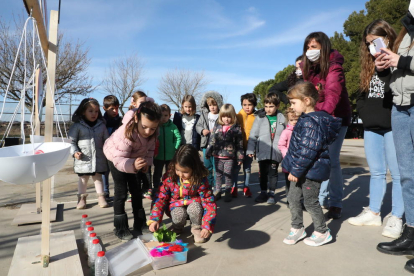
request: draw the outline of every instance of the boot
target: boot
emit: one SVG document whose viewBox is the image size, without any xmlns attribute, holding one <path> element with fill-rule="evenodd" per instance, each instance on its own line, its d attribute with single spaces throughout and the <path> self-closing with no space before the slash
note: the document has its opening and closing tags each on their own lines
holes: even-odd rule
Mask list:
<svg viewBox="0 0 414 276">
<path fill-rule="evenodd" d="M 207 240 L 205 238 L 201 238 L 201 227 L 199 226 L 193 226 L 191 229 L 191 233 L 193 234 L 194 238 L 194 242 L 197 243 L 203 243 Z"/>
<path fill-rule="evenodd" d="M 232 200 L 232 196 L 231 189 L 226 189 L 225 192 L 224 201 L 227 202 L 231 202 Z"/>
<path fill-rule="evenodd" d="M 238 190 L 237 186 L 233 186 L 231 190 L 231 194 L 233 198 L 237 198 L 238 196 Z"/>
<path fill-rule="evenodd" d="M 412 227 L 408 227 L 406 224 L 400 237 L 394 241 L 390 242 L 379 243 L 377 247 L 377 250 L 381 252 L 386 254 L 397 255 L 414 255 L 414 228 Z"/>
<path fill-rule="evenodd" d="M 137 214 L 134 214 L 134 226 L 133 224 L 134 231 L 135 231 L 139 234 L 137 235 L 142 235 L 142 229 L 145 224 L 146 226 L 146 217 L 145 210 L 143 209 L 139 209 L 137 212 Z"/>
<path fill-rule="evenodd" d="M 252 194 L 249 188 L 250 187 L 244 187 L 243 192 L 245 197 L 249 198 L 252 197 Z"/>
<path fill-rule="evenodd" d="M 412 260 L 407 261 L 405 266 L 404 268 L 408 271 L 412 273 L 414 273 L 414 259 L 410 259 Z"/>
<path fill-rule="evenodd" d="M 133 237 L 129 229 L 128 220 L 128 218 L 126 214 L 121 214 L 123 215 L 115 215 L 114 218 L 114 224 L 115 230 L 114 228 L 114 233 L 119 239 L 124 240 L 131 240 Z"/>
<path fill-rule="evenodd" d="M 88 195 L 89 194 L 79 194 L 77 195 L 78 197 L 78 203 L 76 208 L 79 209 L 86 209 L 86 205 L 87 205 L 86 199 Z"/>
<path fill-rule="evenodd" d="M 105 208 L 108 207 L 108 203 L 106 201 L 105 197 L 105 193 L 97 193 L 98 197 L 98 204 L 101 208 Z"/>
</svg>

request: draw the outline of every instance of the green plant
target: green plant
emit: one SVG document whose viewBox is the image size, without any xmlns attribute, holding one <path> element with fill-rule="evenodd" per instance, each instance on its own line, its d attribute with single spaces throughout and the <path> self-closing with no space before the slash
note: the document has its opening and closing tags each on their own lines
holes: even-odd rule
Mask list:
<svg viewBox="0 0 414 276">
<path fill-rule="evenodd" d="M 167 229 L 166 225 L 165 224 L 157 230 L 154 234 L 154 237 L 160 242 L 174 242 L 176 239 L 176 233 Z"/>
</svg>

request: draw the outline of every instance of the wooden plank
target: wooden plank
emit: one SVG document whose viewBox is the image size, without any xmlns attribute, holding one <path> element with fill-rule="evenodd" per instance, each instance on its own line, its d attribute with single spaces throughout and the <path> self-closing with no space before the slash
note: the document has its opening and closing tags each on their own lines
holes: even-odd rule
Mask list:
<svg viewBox="0 0 414 276">
<path fill-rule="evenodd" d="M 37 205 L 35 204 L 23 204 L 20 208 L 17 214 L 11 224 L 12 225 L 21 225 L 37 223 L 41 223 L 42 221 L 42 213 L 38 214 L 37 211 Z M 57 205 L 56 201 L 51 203 L 50 217 L 50 221 L 56 221 L 57 209 Z"/>
<path fill-rule="evenodd" d="M 49 41 L 47 37 L 47 33 L 44 24 L 41 8 L 40 8 L 38 0 L 23 0 L 27 10 L 27 11 L 30 16 L 30 12 L 32 12 L 32 17 L 36 19 L 41 44 L 46 60 L 48 57 L 48 53 Z"/>
<path fill-rule="evenodd" d="M 39 263 L 41 239 L 40 235 L 19 238 L 17 244 L 9 271 L 8 276 L 22 275 L 41 276 L 45 275 L 72 276 L 83 275 L 82 268 L 77 247 L 74 231 L 69 231 L 53 233 L 50 236 L 52 245 L 51 250 L 50 264 L 47 268 L 43 268 L 41 263 Z"/>
<path fill-rule="evenodd" d="M 40 135 L 40 131 L 41 125 L 39 115 L 39 92 L 41 91 L 41 87 L 44 83 L 40 83 L 40 77 L 41 71 L 39 67 L 36 71 L 35 84 L 35 112 L 34 117 L 35 115 L 35 135 Z M 36 183 L 36 208 L 37 214 L 41 214 L 41 183 Z M 25 224 L 27 223 L 23 223 L 21 224 Z"/>
</svg>

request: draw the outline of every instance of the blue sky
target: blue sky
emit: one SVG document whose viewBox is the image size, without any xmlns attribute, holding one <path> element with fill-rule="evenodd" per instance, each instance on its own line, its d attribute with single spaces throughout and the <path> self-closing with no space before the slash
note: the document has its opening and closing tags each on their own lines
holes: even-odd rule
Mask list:
<svg viewBox="0 0 414 276">
<path fill-rule="evenodd" d="M 364 9 L 365 1 L 358 0 L 338 1 L 302 1 L 266 1 L 224 0 L 220 1 L 206 0 L 128 0 L 118 1 L 74 0 L 68 1 L 62 0 L 59 30 L 69 39 L 84 41 L 92 60 L 89 71 L 95 83 L 100 83 L 111 61 L 116 58 L 136 53 L 144 60 L 144 82 L 141 89 L 157 100 L 158 84 L 164 73 L 175 68 L 204 71 L 209 83 L 207 90 L 215 90 L 223 94 L 236 108 L 240 109 L 239 99 L 242 94 L 253 91 L 254 86 L 260 82 L 274 77 L 275 73 L 289 64 L 293 64 L 296 57 L 301 54 L 304 39 L 312 31 L 323 31 L 330 37 L 335 31 L 342 32 L 344 22 L 352 12 Z M 23 1 L 1 0 L 0 18 L 6 21 L 11 21 L 14 15 L 24 15 Z M 101 101 L 104 97 L 103 90 L 99 88 L 91 95 Z M 58 0 L 48 0 L 48 9 L 57 9 Z"/>
</svg>

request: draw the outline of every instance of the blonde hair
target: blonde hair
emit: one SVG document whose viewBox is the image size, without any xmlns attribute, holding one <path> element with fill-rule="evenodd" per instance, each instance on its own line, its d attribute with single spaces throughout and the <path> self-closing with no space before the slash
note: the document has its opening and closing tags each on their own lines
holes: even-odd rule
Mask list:
<svg viewBox="0 0 414 276">
<path fill-rule="evenodd" d="M 147 97 L 146 93 L 145 93 L 141 91 L 136 91 L 132 96 L 133 102 L 135 103 L 138 99 L 143 97 Z M 130 111 L 132 109 L 136 107 L 131 103 L 130 107 L 129 108 Z"/>
<path fill-rule="evenodd" d="M 222 122 L 222 117 L 230 117 L 231 119 L 231 124 L 229 125 L 233 125 L 237 123 L 237 118 L 235 110 L 232 104 L 224 104 L 220 109 L 218 120 L 218 122 L 220 125 L 224 125 L 223 120 Z"/>
<path fill-rule="evenodd" d="M 310 99 L 310 104 L 313 108 L 315 106 L 318 100 L 319 96 L 318 91 L 312 83 L 308 82 L 304 82 L 295 85 L 291 88 L 289 90 L 287 95 L 289 99 L 298 99 L 302 101 L 303 101 L 305 97 Z"/>
<path fill-rule="evenodd" d="M 208 97 L 206 101 L 207 105 L 218 105 L 216 101 L 213 97 Z"/>
<path fill-rule="evenodd" d="M 184 110 L 183 106 L 185 102 L 189 102 L 192 106 L 192 110 L 190 116 L 191 116 L 195 115 L 196 111 L 196 105 L 195 98 L 191 95 L 185 95 L 183 98 L 181 105 L 182 103 L 181 111 L 180 109 L 181 114 L 186 114 L 186 112 Z"/>
<path fill-rule="evenodd" d="M 285 114 L 286 120 L 289 121 L 289 117 L 293 119 L 296 119 L 297 121 L 298 117 L 294 111 L 292 107 L 291 109 L 290 107 L 286 109 Z"/>
</svg>

